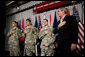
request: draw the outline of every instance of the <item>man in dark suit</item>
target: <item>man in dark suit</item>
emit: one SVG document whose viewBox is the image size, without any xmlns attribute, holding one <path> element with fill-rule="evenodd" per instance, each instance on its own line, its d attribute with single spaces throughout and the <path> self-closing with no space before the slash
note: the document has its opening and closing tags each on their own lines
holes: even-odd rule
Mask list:
<svg viewBox="0 0 85 57">
<path fill-rule="evenodd" d="M 78 35 L 78 28 L 76 18 L 73 16 L 67 16 L 66 13 L 66 9 L 64 8 L 59 8 L 58 10 L 58 14 L 61 19 L 58 21 L 57 26 L 54 30 L 55 35 L 57 32 L 59 34 L 56 41 L 58 44 L 58 46 L 56 52 L 57 52 L 56 55 L 61 56 L 72 56 L 77 55 L 75 53 L 77 41 Z"/>
</svg>

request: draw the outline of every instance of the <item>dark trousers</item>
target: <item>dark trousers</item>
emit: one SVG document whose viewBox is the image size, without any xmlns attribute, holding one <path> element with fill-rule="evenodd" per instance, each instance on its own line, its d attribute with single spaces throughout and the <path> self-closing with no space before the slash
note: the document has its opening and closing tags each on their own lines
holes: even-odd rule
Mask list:
<svg viewBox="0 0 85 57">
<path fill-rule="evenodd" d="M 65 48 L 59 49 L 61 48 L 56 48 L 55 50 L 55 54 L 53 55 L 58 56 L 77 56 L 79 55 L 75 52 L 77 51 L 72 51 L 69 49 L 63 49 Z"/>
<path fill-rule="evenodd" d="M 24 48 L 24 41 L 20 41 L 20 56 L 23 56 Z"/>
</svg>

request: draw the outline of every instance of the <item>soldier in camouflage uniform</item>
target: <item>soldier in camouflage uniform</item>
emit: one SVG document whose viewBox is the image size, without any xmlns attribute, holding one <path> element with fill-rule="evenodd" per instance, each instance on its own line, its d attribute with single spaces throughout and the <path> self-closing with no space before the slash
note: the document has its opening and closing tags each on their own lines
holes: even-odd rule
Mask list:
<svg viewBox="0 0 85 57">
<path fill-rule="evenodd" d="M 8 33 L 7 35 L 9 38 L 8 42 L 9 46 L 10 56 L 19 56 L 20 52 L 19 43 L 19 39 L 21 36 L 21 32 L 17 27 L 17 22 L 15 21 L 12 22 L 12 27 L 13 27 Z"/>
<path fill-rule="evenodd" d="M 31 20 L 29 19 L 27 19 L 26 22 L 27 27 L 24 29 L 23 37 L 25 37 L 25 41 L 24 54 L 25 56 L 25 52 L 27 56 L 32 56 L 33 53 L 35 53 L 35 48 L 36 40 L 38 37 L 37 33 L 38 31 L 35 27 L 31 26 Z"/>
<path fill-rule="evenodd" d="M 39 39 L 42 39 L 41 46 L 40 44 L 41 52 L 41 56 L 53 56 L 54 55 L 54 51 L 55 45 L 54 47 L 55 35 L 53 33 L 53 28 L 49 26 L 48 25 L 48 20 L 46 19 L 44 19 L 43 22 L 44 27 L 42 28 L 39 34 Z"/>
</svg>

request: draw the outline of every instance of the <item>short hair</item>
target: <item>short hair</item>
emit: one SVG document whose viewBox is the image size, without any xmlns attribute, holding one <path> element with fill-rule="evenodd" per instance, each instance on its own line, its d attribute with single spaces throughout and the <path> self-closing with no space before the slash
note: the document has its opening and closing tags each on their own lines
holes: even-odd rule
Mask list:
<svg viewBox="0 0 85 57">
<path fill-rule="evenodd" d="M 60 10 L 65 12 L 66 15 L 67 13 L 67 9 L 63 7 L 57 9 L 62 9 Z"/>
<path fill-rule="evenodd" d="M 11 21 L 13 22 L 17 24 L 17 21 Z"/>
<path fill-rule="evenodd" d="M 28 17 L 28 19 L 25 20 L 31 22 L 31 21 Z"/>
<path fill-rule="evenodd" d="M 48 22 L 48 20 L 46 19 L 42 19 L 45 20 Z"/>
<path fill-rule="evenodd" d="M 16 21 L 11 21 L 13 22 L 17 25 L 15 26 L 18 26 L 18 22 Z"/>
</svg>

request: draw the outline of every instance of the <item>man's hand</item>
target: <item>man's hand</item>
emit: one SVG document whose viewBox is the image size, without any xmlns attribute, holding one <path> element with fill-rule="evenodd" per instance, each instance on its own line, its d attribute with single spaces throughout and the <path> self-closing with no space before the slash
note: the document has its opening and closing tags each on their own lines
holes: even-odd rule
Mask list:
<svg viewBox="0 0 85 57">
<path fill-rule="evenodd" d="M 76 44 L 72 43 L 71 46 L 71 51 L 77 50 L 76 49 Z"/>
<path fill-rule="evenodd" d="M 24 33 L 26 34 L 30 32 L 30 29 L 29 29 Z"/>
<path fill-rule="evenodd" d="M 13 34 L 17 32 L 14 30 L 11 31 L 12 35 Z"/>
<path fill-rule="evenodd" d="M 47 46 L 45 47 L 48 47 L 48 44 L 47 43 L 43 45 Z"/>
<path fill-rule="evenodd" d="M 58 28 L 59 28 L 66 24 L 66 21 L 61 22 L 58 26 Z"/>
<path fill-rule="evenodd" d="M 51 32 L 47 30 L 46 31 L 45 29 L 45 34 L 47 34 Z"/>
</svg>

